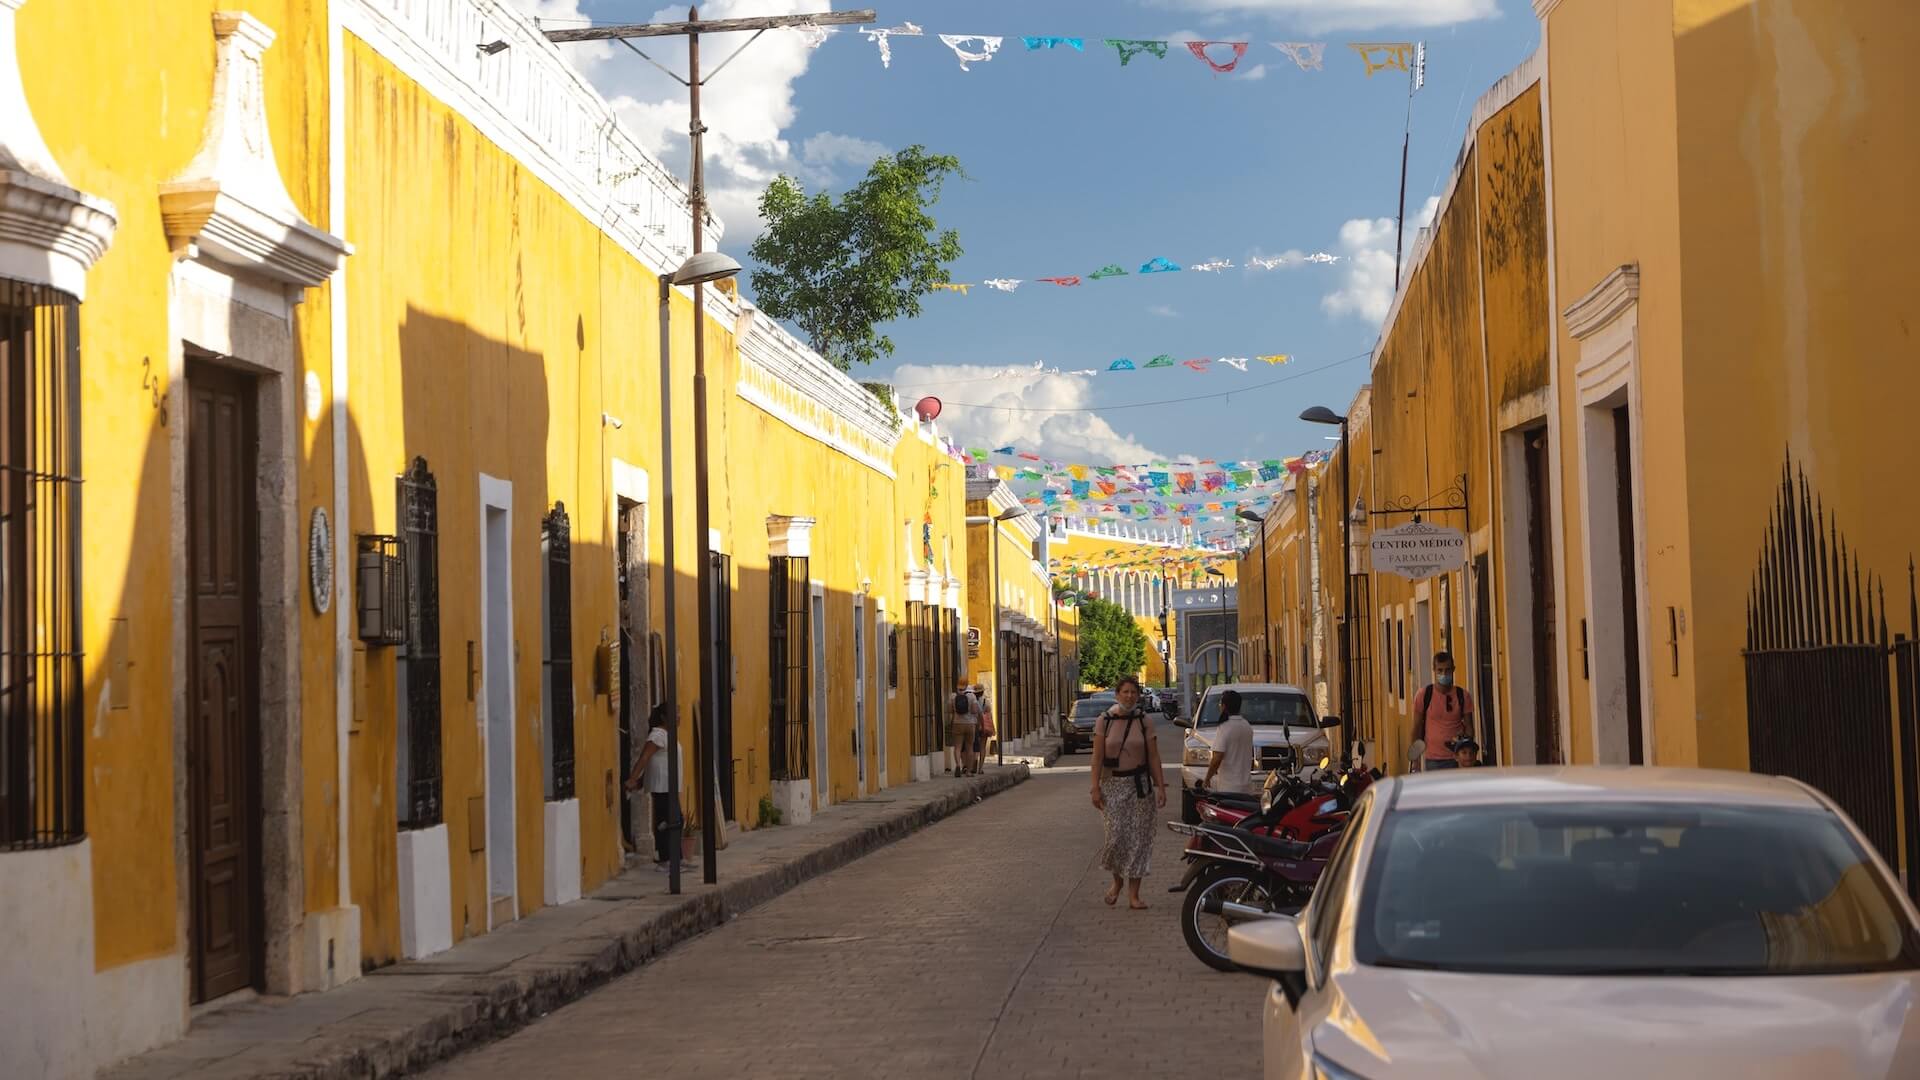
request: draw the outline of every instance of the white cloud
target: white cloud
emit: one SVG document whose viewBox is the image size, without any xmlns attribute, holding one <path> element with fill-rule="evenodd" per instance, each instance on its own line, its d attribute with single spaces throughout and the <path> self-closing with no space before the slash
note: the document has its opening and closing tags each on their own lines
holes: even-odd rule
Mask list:
<svg viewBox="0 0 1920 1080">
<path fill-rule="evenodd" d="M 1179 312 L 1169 305 L 1161 304 L 1151 306 L 1147 309 L 1150 314 L 1163 318 L 1179 318 Z"/>
<path fill-rule="evenodd" d="M 1209 17 L 1232 15 L 1263 15 L 1279 19 L 1308 33 L 1342 30 L 1366 30 L 1384 27 L 1426 28 L 1451 25 L 1500 15 L 1497 0 L 1161 0 L 1167 6 Z"/>
<path fill-rule="evenodd" d="M 805 138 L 801 148 L 801 157 L 805 163 L 815 169 L 830 173 L 842 167 L 850 174 L 864 174 L 877 158 L 892 153 L 891 149 L 880 143 L 848 135 L 831 132 L 822 132 Z"/>
<path fill-rule="evenodd" d="M 1385 217 L 1372 219 L 1350 219 L 1340 227 L 1339 244 L 1345 267 L 1340 287 L 1322 297 L 1322 307 L 1330 316 L 1339 317 L 1353 315 L 1376 325 L 1384 321 L 1391 307 L 1395 289 L 1394 220 Z M 1403 258 L 1410 258 L 1417 230 L 1431 223 L 1440 201 L 1435 196 L 1428 199 L 1407 224 Z"/>
<path fill-rule="evenodd" d="M 1166 459 L 1133 437 L 1117 432 L 1107 420 L 1093 412 L 1008 411 L 1082 409 L 1092 406 L 1092 378 L 1048 374 L 1019 367 L 970 365 L 902 365 L 891 379 L 907 400 L 930 394 L 946 399 L 941 418 L 942 428 L 962 446 L 997 447 L 1010 444 L 1048 458 L 1077 461 L 1135 462 Z"/>
<path fill-rule="evenodd" d="M 1247 80 L 1262 80 L 1268 75 L 1268 67 L 1264 64 L 1256 64 L 1250 68 L 1240 69 L 1236 72 L 1240 78 Z"/>
</svg>

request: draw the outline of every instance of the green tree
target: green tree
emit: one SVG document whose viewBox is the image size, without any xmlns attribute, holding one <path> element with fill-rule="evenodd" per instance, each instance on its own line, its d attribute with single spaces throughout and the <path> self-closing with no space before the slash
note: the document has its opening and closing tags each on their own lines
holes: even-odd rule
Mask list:
<svg viewBox="0 0 1920 1080">
<path fill-rule="evenodd" d="M 836 200 L 823 192 L 808 196 L 797 180 L 781 174 L 765 190 L 759 206 L 767 227 L 749 251 L 759 265 L 750 276 L 757 304 L 771 316 L 797 325 L 815 350 L 844 370 L 893 354 L 894 342 L 875 328 L 889 321 L 919 315 L 922 297 L 936 285 L 951 283 L 948 265 L 963 253 L 955 229 L 941 231 L 928 209 L 937 202 L 946 178 L 965 175 L 956 157 L 932 154 L 917 145 L 876 160 L 863 180 Z"/>
<path fill-rule="evenodd" d="M 1080 603 L 1079 638 L 1081 678 L 1090 684 L 1101 687 L 1113 687 L 1124 676 L 1138 674 L 1144 665 L 1148 641 L 1137 622 L 1120 605 L 1091 596 Z"/>
</svg>

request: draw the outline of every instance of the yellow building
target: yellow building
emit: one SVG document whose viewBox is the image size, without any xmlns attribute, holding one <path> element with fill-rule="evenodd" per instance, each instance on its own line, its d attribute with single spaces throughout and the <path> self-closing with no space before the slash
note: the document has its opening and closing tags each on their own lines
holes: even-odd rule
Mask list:
<svg viewBox="0 0 1920 1080">
<path fill-rule="evenodd" d="M 1395 767 L 1414 736 L 1411 708 L 1434 650 L 1449 648 L 1479 702 L 1483 736 L 1497 761 L 1696 765 L 1788 773 L 1825 789 L 1853 814 L 1886 855 L 1914 869 L 1920 827 L 1896 797 L 1920 782 L 1909 753 L 1914 704 L 1890 689 L 1920 670 L 1912 574 L 1920 509 L 1887 493 L 1920 464 L 1906 418 L 1920 393 L 1908 327 L 1920 320 L 1920 305 L 1880 258 L 1920 235 L 1912 216 L 1881 213 L 1920 155 L 1910 117 L 1920 98 L 1901 52 L 1920 36 L 1911 6 L 1891 0 L 1816 5 L 1779 0 L 1534 0 L 1544 31 L 1539 52 L 1480 99 L 1434 224 L 1421 232 L 1373 359 L 1370 383 L 1346 410 L 1349 448 L 1320 471 L 1324 489 L 1347 482 L 1351 498 L 1323 500 L 1314 524 L 1323 551 L 1339 553 L 1343 510 L 1354 530 L 1351 634 L 1342 634 L 1343 591 L 1333 589 L 1324 629 L 1349 677 L 1334 680 L 1359 732 L 1376 738 Z M 1412 578 L 1370 570 L 1374 543 L 1419 513 L 1425 525 L 1462 534 L 1457 552 Z"/>
<path fill-rule="evenodd" d="M 967 680 L 983 687 L 994 706 L 999 735 L 1009 748 L 1019 747 L 1027 736 L 1040 732 L 1059 715 L 1063 695 L 1055 609 L 1040 524 L 1002 480 L 974 478 L 966 482 L 969 539 Z"/>
<path fill-rule="evenodd" d="M 1147 658 L 1139 675 L 1149 686 L 1176 686 L 1179 676 L 1178 626 L 1168 607 L 1173 590 L 1202 587 L 1208 582 L 1207 567 L 1220 569 L 1230 583 L 1238 572 L 1229 546 L 1198 544 L 1183 529 L 1052 516 L 1048 526 L 1048 556 L 1061 586 L 1118 604 L 1136 620 L 1149 642 Z"/>
<path fill-rule="evenodd" d="M 963 659 L 966 485 L 960 457 L 933 426 L 904 420 L 723 286 L 705 288 L 712 530 L 697 535 L 692 431 L 693 311 L 689 289 L 667 289 L 671 423 L 663 416 L 660 282 L 689 252 L 687 192 L 631 139 L 533 23 L 488 0 L 194 0 L 148 5 L 0 1 L 0 269 L 7 412 L 6 466 L 33 482 L 1 490 L 7 561 L 6 640 L 34 629 L 32 669 L 9 667 L 0 734 L 0 997 L 0 1076 L 73 1076 L 180 1035 L 194 1005 L 250 988 L 281 995 L 327 988 L 397 959 L 432 953 L 603 883 L 650 843 L 644 798 L 620 790 L 653 704 L 674 686 L 688 790 L 710 768 L 718 807 L 685 803 L 693 827 L 760 827 L 927 774 L 921 732 Z M 716 585 L 714 641 L 698 641 L 696 594 L 703 559 Z M 722 753 L 701 753 L 702 697 L 713 700 Z M 702 695 L 696 669 L 705 644 L 728 693 Z M 665 502 L 677 495 L 672 563 L 666 560 Z"/>
</svg>

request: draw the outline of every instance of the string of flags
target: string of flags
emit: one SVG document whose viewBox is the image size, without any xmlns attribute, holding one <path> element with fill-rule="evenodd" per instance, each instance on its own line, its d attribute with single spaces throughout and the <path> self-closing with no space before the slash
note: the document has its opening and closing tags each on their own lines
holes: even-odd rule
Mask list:
<svg viewBox="0 0 1920 1080">
<path fill-rule="evenodd" d="M 1235 73 L 1255 43 L 1247 41 L 1229 41 L 1111 38 L 1047 35 L 1025 35 L 1015 38 L 1025 53 L 1086 53 L 1111 49 L 1122 69 L 1145 57 L 1164 62 L 1178 46 L 1216 75 Z M 1384 70 L 1409 74 L 1418 89 L 1425 79 L 1425 42 L 1347 42 L 1347 47 L 1355 56 L 1368 78 Z M 993 60 L 1008 40 L 1004 35 L 960 34 L 939 33 L 936 37 L 953 53 L 962 71 Z M 895 39 L 926 37 L 924 28 L 908 20 L 899 25 L 881 28 L 858 28 L 856 32 L 875 45 L 883 68 L 890 70 Z M 1303 72 L 1324 71 L 1328 41 L 1277 41 L 1269 43 Z M 829 27 L 805 26 L 793 29 L 810 48 L 818 48 L 838 31 Z"/>
<path fill-rule="evenodd" d="M 1114 359 L 1103 367 L 1067 369 L 1037 361 L 1029 365 L 1007 365 L 988 378 L 1025 379 L 1037 374 L 1041 375 L 1088 378 L 1111 373 L 1180 368 L 1203 374 L 1228 367 L 1246 374 L 1251 363 L 1258 362 L 1272 367 L 1292 362 L 1293 355 L 1280 353 L 1246 357 L 1235 356 L 1205 357 L 1176 360 L 1173 355 L 1164 353 L 1139 361 L 1126 357 Z"/>
<path fill-rule="evenodd" d="M 996 449 L 964 448 L 963 461 L 983 468 L 1021 491 L 1021 503 L 1050 514 L 1100 521 L 1171 522 L 1194 528 L 1237 524 L 1242 509 L 1263 513 L 1273 504 L 1273 487 L 1330 459 L 1330 451 L 1318 450 L 1299 456 L 1260 460 L 1159 462 L 1133 465 L 1100 465 L 1054 461 L 1007 446 Z M 994 457 L 1019 462 L 994 464 Z"/>
<path fill-rule="evenodd" d="M 936 283 L 931 288 L 968 297 L 976 286 L 1003 293 L 1013 293 L 1029 281 L 1064 288 L 1080 287 L 1086 281 L 1102 281 L 1114 278 L 1188 272 L 1217 273 L 1236 268 L 1236 264 L 1230 259 L 1213 259 L 1184 265 L 1162 256 L 1156 256 L 1141 264 L 1135 272 L 1118 263 L 1109 263 L 1087 274 L 1031 278 L 993 277 L 978 282 Z M 1248 270 L 1267 271 L 1306 265 L 1332 265 L 1340 263 L 1344 257 L 1323 251 L 1308 253 L 1292 250 L 1273 256 L 1252 256 L 1239 266 Z"/>
</svg>

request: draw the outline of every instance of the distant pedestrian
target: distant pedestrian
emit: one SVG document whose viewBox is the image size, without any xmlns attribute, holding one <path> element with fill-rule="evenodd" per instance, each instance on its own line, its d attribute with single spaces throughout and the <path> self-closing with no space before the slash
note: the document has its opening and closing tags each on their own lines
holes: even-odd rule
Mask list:
<svg viewBox="0 0 1920 1080">
<path fill-rule="evenodd" d="M 1474 711 L 1473 699 L 1465 690 L 1455 686 L 1455 662 L 1449 651 L 1435 653 L 1433 664 L 1434 679 L 1417 694 L 1414 704 L 1414 730 L 1420 733 L 1426 747 L 1423 768 L 1427 770 L 1454 768 L 1460 763 L 1448 748 L 1451 741 L 1470 734 Z"/>
<path fill-rule="evenodd" d="M 1148 906 L 1140 897 L 1141 882 L 1149 873 L 1156 812 L 1166 805 L 1166 788 L 1152 722 L 1140 707 L 1141 687 L 1137 679 L 1128 675 L 1117 684 L 1116 703 L 1097 720 L 1093 741 L 1097 751 L 1093 754 L 1091 801 L 1105 817 L 1105 835 L 1101 864 L 1112 875 L 1112 883 L 1103 900 L 1110 906 L 1116 904 L 1124 884 L 1128 891 L 1130 909 L 1143 910 Z"/>
<path fill-rule="evenodd" d="M 1250 723 L 1241 715 L 1241 696 L 1237 691 L 1227 690 L 1220 694 L 1220 710 L 1223 720 L 1214 733 L 1209 767 L 1201 786 L 1213 790 L 1249 794 L 1253 793 L 1253 734 Z"/>
<path fill-rule="evenodd" d="M 974 769 L 975 774 L 980 772 L 989 746 L 996 736 L 997 731 L 991 703 L 987 696 L 983 684 L 975 683 L 972 688 L 973 694 L 980 707 L 979 727 L 976 735 L 975 748 L 976 757 Z"/>
<path fill-rule="evenodd" d="M 956 757 L 955 774 L 964 776 L 973 771 L 977 759 L 974 749 L 981 718 L 981 705 L 963 678 L 957 684 L 951 707 L 950 728 L 950 742 Z"/>
<path fill-rule="evenodd" d="M 671 839 L 668 827 L 672 806 L 667 752 L 669 712 L 663 701 L 656 705 L 648 717 L 649 730 L 639 756 L 624 786 L 630 792 L 644 789 L 650 796 L 650 821 L 655 843 L 655 870 L 665 870 L 669 859 Z M 692 864 L 683 860 L 683 867 Z"/>
</svg>

